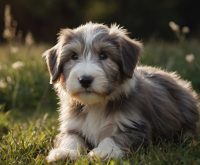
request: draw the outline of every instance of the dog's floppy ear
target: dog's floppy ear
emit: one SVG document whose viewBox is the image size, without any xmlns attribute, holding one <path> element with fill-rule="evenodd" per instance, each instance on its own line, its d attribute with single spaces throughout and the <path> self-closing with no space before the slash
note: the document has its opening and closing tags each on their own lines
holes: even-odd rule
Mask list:
<svg viewBox="0 0 200 165">
<path fill-rule="evenodd" d="M 56 45 L 50 49 L 46 50 L 43 54 L 44 59 L 45 58 L 47 66 L 49 71 L 50 77 L 50 84 L 51 84 L 57 80 L 58 79 L 61 72 L 59 66 L 58 62 L 58 58 L 57 45 Z"/>
<path fill-rule="evenodd" d="M 138 61 L 138 58 L 142 49 L 142 44 L 139 42 L 132 39 L 131 39 L 125 35 L 121 35 L 123 36 L 120 36 L 120 48 L 122 64 L 123 73 L 128 77 L 131 78 L 133 74 L 134 70 L 135 67 Z"/>
<path fill-rule="evenodd" d="M 68 43 L 71 38 L 73 34 L 73 30 L 68 28 L 64 29 L 61 29 L 60 33 L 58 35 L 58 43 L 53 47 L 49 49 L 43 53 L 43 57 L 45 58 L 50 75 L 50 84 L 51 84 L 57 81 L 62 71 L 62 60 L 58 52 L 60 52 L 60 51 L 63 46 L 64 45 Z"/>
</svg>

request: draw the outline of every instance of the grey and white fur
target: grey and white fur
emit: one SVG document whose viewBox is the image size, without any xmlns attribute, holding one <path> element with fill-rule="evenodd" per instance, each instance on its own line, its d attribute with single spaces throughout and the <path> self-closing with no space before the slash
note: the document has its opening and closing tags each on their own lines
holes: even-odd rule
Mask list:
<svg viewBox="0 0 200 165">
<path fill-rule="evenodd" d="M 92 23 L 90 22 L 75 29 L 64 29 L 60 32 L 57 44 L 43 54 L 46 61 L 50 75 L 50 83 L 52 83 L 57 93 L 60 100 L 59 116 L 60 126 L 59 133 L 55 140 L 55 145 L 47 157 L 47 162 L 53 162 L 60 159 L 70 158 L 74 161 L 80 154 L 80 148 L 88 148 L 88 144 L 92 148 L 87 155 L 91 158 L 97 156 L 103 159 L 116 158 L 122 158 L 125 153 L 142 145 L 147 145 L 155 139 L 160 139 L 168 137 L 174 138 L 179 135 L 189 135 L 194 136 L 196 133 L 196 124 L 198 120 L 197 101 L 197 95 L 192 89 L 190 83 L 183 80 L 176 74 L 163 71 L 157 68 L 142 66 L 137 66 L 138 59 L 142 48 L 142 43 L 128 37 L 126 30 L 116 25 L 107 26 L 102 24 Z"/>
</svg>

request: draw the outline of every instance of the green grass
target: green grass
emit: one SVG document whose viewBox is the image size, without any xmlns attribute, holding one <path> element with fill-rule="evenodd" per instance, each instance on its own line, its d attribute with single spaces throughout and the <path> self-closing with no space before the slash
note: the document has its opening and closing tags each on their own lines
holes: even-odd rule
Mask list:
<svg viewBox="0 0 200 165">
<path fill-rule="evenodd" d="M 48 46 L 42 44 L 30 47 L 18 46 L 18 52 L 10 51 L 10 47 L 7 45 L 0 46 L 0 165 L 20 164 L 24 165 L 31 164 L 46 164 L 45 158 L 52 147 L 53 140 L 57 132 L 58 125 L 56 107 L 56 96 L 51 87 L 48 83 L 49 79 L 48 73 L 44 63 L 41 57 L 42 53 Z M 180 44 L 176 43 L 170 43 L 150 41 L 145 45 L 145 49 L 141 57 L 141 63 L 160 67 L 170 71 L 177 71 L 183 78 L 191 81 L 194 88 L 200 93 L 200 49 L 198 40 Z M 118 164 L 154 165 L 181 164 L 185 165 L 192 164 L 200 164 L 200 137 L 196 142 L 188 141 L 173 143 L 163 142 L 160 144 L 150 146 L 147 151 L 141 150 L 130 154 L 122 160 L 110 160 L 106 162 L 95 160 L 91 163 L 89 161 L 86 155 L 80 157 L 77 161 L 73 162 L 68 160 L 59 162 L 56 164 L 73 164 L 80 165 L 85 164 L 107 164 L 111 165 Z M 192 53 L 196 59 L 190 63 L 185 60 L 185 56 Z M 23 62 L 23 66 L 16 69 L 13 68 L 13 64 L 17 61 Z"/>
</svg>

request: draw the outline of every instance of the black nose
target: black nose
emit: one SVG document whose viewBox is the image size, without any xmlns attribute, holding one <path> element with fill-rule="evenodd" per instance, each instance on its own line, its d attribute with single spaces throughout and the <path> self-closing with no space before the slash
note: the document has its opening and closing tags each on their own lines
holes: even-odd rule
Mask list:
<svg viewBox="0 0 200 165">
<path fill-rule="evenodd" d="M 88 76 L 84 75 L 85 76 L 81 76 L 79 79 L 79 81 L 82 87 L 86 88 L 90 87 L 91 84 L 93 80 L 93 77 L 92 76 Z"/>
</svg>

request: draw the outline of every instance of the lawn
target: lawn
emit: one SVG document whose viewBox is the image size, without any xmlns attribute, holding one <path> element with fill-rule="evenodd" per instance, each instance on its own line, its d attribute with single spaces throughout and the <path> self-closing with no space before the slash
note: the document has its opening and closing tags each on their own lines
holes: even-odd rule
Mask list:
<svg viewBox="0 0 200 165">
<path fill-rule="evenodd" d="M 30 164 L 46 164 L 45 158 L 52 147 L 52 143 L 58 129 L 56 96 L 49 83 L 49 76 L 44 62 L 41 57 L 42 52 L 50 46 L 43 44 L 38 45 L 27 46 L 21 45 L 1 45 L 0 48 L 0 165 L 21 164 L 25 165 Z M 157 66 L 169 71 L 175 71 L 185 79 L 191 81 L 194 88 L 199 94 L 200 90 L 200 52 L 199 41 L 191 40 L 193 41 L 185 41 L 181 43 L 168 43 L 160 41 L 150 41 L 145 43 L 145 47 L 141 57 L 140 64 Z M 117 164 L 155 165 L 180 164 L 186 165 L 193 164 L 200 164 L 200 138 L 196 141 L 189 141 L 187 140 L 175 143 L 163 142 L 159 144 L 150 146 L 146 152 L 142 149 L 128 155 L 122 160 L 111 160 L 104 162 L 97 159 L 90 163 L 86 155 L 84 155 L 74 162 L 68 160 L 58 162 L 58 164 L 106 164 L 112 165 Z"/>
</svg>

